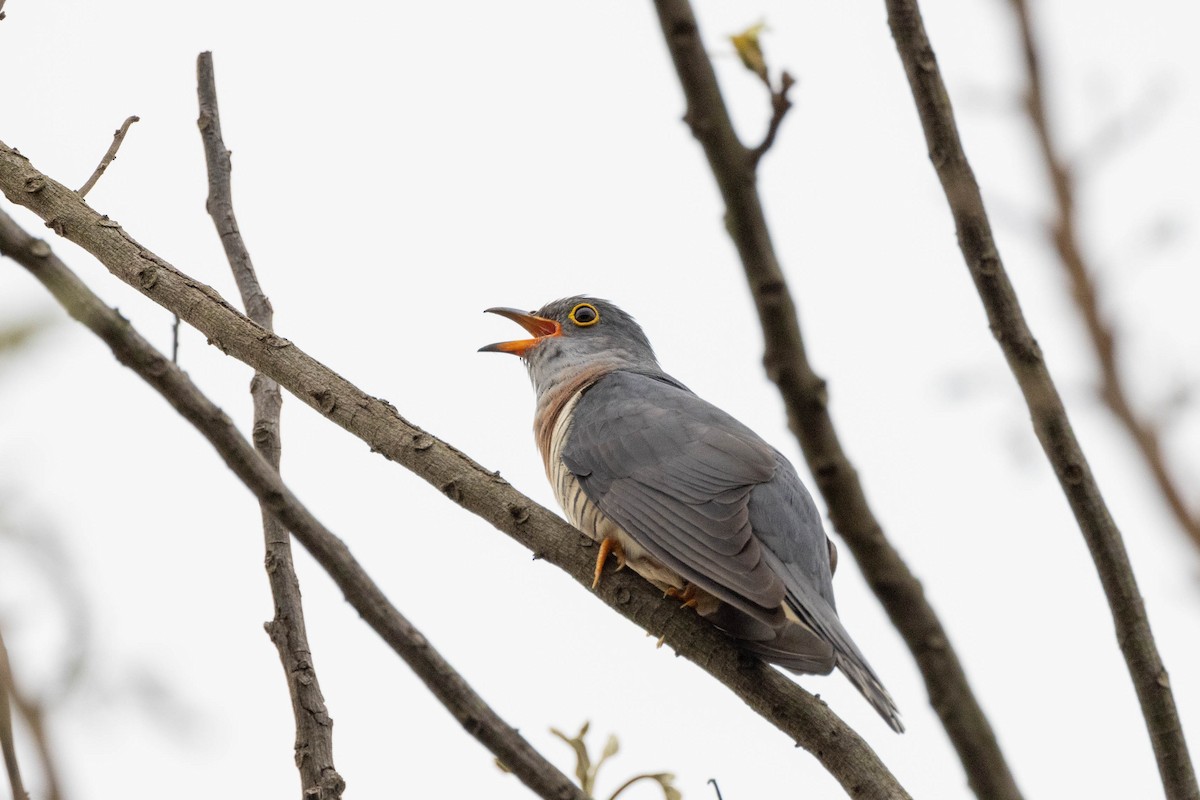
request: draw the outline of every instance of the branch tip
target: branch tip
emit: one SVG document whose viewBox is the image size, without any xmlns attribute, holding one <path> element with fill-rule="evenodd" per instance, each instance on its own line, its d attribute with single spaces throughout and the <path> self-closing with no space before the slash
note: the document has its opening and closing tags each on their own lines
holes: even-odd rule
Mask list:
<svg viewBox="0 0 1200 800">
<path fill-rule="evenodd" d="M 114 131 L 112 142 L 93 173 L 77 193 L 81 198 L 85 197 L 95 185 L 115 158 L 132 124 L 140 121 L 140 117 L 136 115 L 128 116 L 120 127 Z"/>
</svg>

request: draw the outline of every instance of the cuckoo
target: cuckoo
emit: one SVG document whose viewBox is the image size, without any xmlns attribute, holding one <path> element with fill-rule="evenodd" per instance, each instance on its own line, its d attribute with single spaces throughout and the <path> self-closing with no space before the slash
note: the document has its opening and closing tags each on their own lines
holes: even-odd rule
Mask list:
<svg viewBox="0 0 1200 800">
<path fill-rule="evenodd" d="M 487 345 L 481 351 L 512 353 L 524 360 L 536 391 L 535 438 L 556 498 L 572 524 L 600 544 L 595 573 L 597 585 L 609 556 L 699 613 L 759 657 L 796 673 L 827 674 L 838 667 L 896 732 L 904 730 L 894 702 L 841 623 L 836 611 L 831 581 L 837 553 L 824 531 L 819 511 L 790 462 L 745 425 L 698 396 L 661 369 L 645 333 L 629 314 L 603 300 L 581 296 L 558 300 L 530 313 L 508 308 L 487 309 L 520 324 L 533 337 Z"/>
</svg>

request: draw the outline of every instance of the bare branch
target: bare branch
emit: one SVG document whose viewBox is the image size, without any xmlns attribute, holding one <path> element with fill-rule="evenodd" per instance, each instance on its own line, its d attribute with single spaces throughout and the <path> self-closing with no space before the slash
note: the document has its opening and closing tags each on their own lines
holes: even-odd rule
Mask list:
<svg viewBox="0 0 1200 800">
<path fill-rule="evenodd" d="M 261 506 L 266 565 L 276 615 L 265 627 L 279 654 L 292 705 L 296 729 L 295 760 L 301 779 L 303 796 L 308 800 L 337 800 L 345 789 L 345 781 L 335 768 L 333 758 L 332 726 L 308 643 L 300 588 L 293 564 L 289 533 L 264 502 Z M 249 317 L 266 331 L 273 332 L 273 308 L 261 288 L 235 216 L 232 203 L 230 152 L 223 146 L 212 56 L 206 52 L 200 54 L 197 63 L 199 114 L 198 124 L 205 151 L 209 184 L 207 206 L 222 243 Z M 281 457 L 280 416 L 282 397 L 277 382 L 257 372 L 251 382 L 253 405 L 253 441 L 256 449 L 273 468 L 279 470 Z"/>
<path fill-rule="evenodd" d="M 1074 514 L 1091 553 L 1113 616 L 1116 634 L 1142 708 L 1166 795 L 1171 800 L 1196 800 L 1200 794 L 1168 678 L 1156 646 L 1119 529 L 1113 521 L 1070 424 L 1067 414 L 1039 347 L 1024 318 L 1015 291 L 1004 269 L 978 186 L 962 146 L 950 101 L 915 0 L 885 0 L 892 33 L 909 82 L 931 157 L 956 225 L 959 245 L 986 311 L 987 319 L 1026 400 L 1034 429 Z"/>
<path fill-rule="evenodd" d="M 796 82 L 787 71 L 782 71 L 780 79 L 780 85 L 778 89 L 771 89 L 771 95 L 772 115 L 768 125 L 768 129 L 761 143 L 749 152 L 751 170 L 756 169 L 760 160 L 773 145 L 783 120 L 792 106 L 789 96 L 789 92 Z"/>
<path fill-rule="evenodd" d="M 754 180 L 754 168 L 734 130 L 688 0 L 656 0 L 659 17 L 687 102 L 686 120 L 702 146 L 726 205 L 726 226 L 736 246 L 758 311 L 765 342 L 764 364 L 771 380 L 779 387 L 787 409 L 789 425 L 799 441 L 809 467 L 828 506 L 833 524 L 849 545 L 867 581 L 912 652 L 921 671 L 930 700 L 961 760 L 972 788 L 979 797 L 1018 800 L 1021 796 L 989 723 L 973 693 L 949 637 L 915 577 L 888 540 L 868 503 L 856 471 L 843 449 L 829 412 L 826 383 L 811 368 L 801 335 L 796 310 L 772 242 Z"/>
<path fill-rule="evenodd" d="M 263 330 L 243 316 L 210 287 L 186 275 L 130 237 L 116 222 L 94 211 L 67 188 L 33 168 L 27 159 L 0 141 L 0 187 L 11 201 L 28 208 L 100 260 L 113 274 L 198 329 L 215 346 L 274 379 L 300 399 L 368 444 L 373 450 L 406 467 L 455 501 L 569 574 L 584 587 L 591 587 L 594 567 L 594 546 L 563 520 L 515 490 L 496 474 L 483 468 L 461 452 L 406 421 L 389 403 L 368 395 L 284 339 Z M 907 794 L 866 743 L 819 700 L 772 668 L 744 654 L 729 637 L 628 571 L 610 574 L 594 594 L 613 609 L 667 643 L 731 689 L 754 710 L 816 756 L 842 785 L 862 798 L 905 798 Z"/>
<path fill-rule="evenodd" d="M 85 184 L 76 192 L 82 199 L 92 189 L 111 163 L 116 157 L 117 152 L 122 144 L 129 129 L 133 123 L 140 121 L 140 117 L 135 115 L 128 117 L 114 133 L 113 141 L 96 168 Z"/>
<path fill-rule="evenodd" d="M 1089 139 L 1068 160 L 1071 164 L 1071 169 L 1081 174 L 1097 170 L 1118 153 L 1128 148 L 1149 133 L 1161 120 L 1176 98 L 1176 85 L 1167 76 L 1159 76 L 1148 83 L 1128 106 L 1114 113 L 1094 130 Z"/>
<path fill-rule="evenodd" d="M 392 605 L 339 538 L 321 524 L 284 484 L 278 473 L 240 433 L 226 414 L 201 393 L 186 375 L 141 337 L 123 317 L 100 300 L 54 255 L 47 244 L 28 235 L 0 211 L 0 250 L 30 271 L 74 317 L 98 335 L 111 348 L 118 361 L 142 377 L 212 444 L 229 467 L 280 521 L 290 529 L 337 584 L 350 604 L 413 670 L 462 725 L 538 795 L 549 800 L 587 800 L 586 796 L 497 714 L 438 653 L 427 639 Z"/>
<path fill-rule="evenodd" d="M 1082 318 L 1101 373 L 1099 396 L 1134 442 L 1152 479 L 1177 522 L 1195 546 L 1200 547 L 1200 509 L 1189 508 L 1178 481 L 1167 462 L 1159 432 L 1161 426 L 1142 416 L 1133 406 L 1118 359 L 1119 345 L 1114 328 L 1103 316 L 1095 271 L 1084 255 L 1077 229 L 1074 175 L 1057 148 L 1051 130 L 1037 45 L 1029 8 L 1025 0 L 1011 0 L 1011 6 L 1018 22 L 1027 83 L 1025 108 L 1036 137 L 1039 150 L 1055 198 L 1057 218 L 1051 225 L 1051 239 L 1072 288 L 1073 299 Z"/>
<path fill-rule="evenodd" d="M 2 751 L 13 799 L 18 800 L 28 800 L 28 794 L 24 788 L 17 758 L 12 721 L 11 705 L 9 699 L 10 687 L 13 683 L 8 655 L 1 630 L 0 632 L 0 751 Z"/>
</svg>

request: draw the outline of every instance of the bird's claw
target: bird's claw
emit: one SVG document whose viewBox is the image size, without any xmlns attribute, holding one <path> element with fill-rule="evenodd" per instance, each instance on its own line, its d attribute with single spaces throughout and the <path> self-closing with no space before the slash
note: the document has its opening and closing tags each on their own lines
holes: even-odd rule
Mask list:
<svg viewBox="0 0 1200 800">
<path fill-rule="evenodd" d="M 665 591 L 666 596 L 678 599 L 682 601 L 682 607 L 687 608 L 696 608 L 699 603 L 699 591 L 690 583 L 686 583 L 682 589 L 678 589 L 674 587 L 668 587 Z"/>
<path fill-rule="evenodd" d="M 606 538 L 601 541 L 594 571 L 593 590 L 599 586 L 605 562 L 610 554 L 614 555 L 617 560 L 617 570 L 623 569 L 626 565 L 626 559 L 624 551 L 618 540 L 614 538 Z"/>
</svg>

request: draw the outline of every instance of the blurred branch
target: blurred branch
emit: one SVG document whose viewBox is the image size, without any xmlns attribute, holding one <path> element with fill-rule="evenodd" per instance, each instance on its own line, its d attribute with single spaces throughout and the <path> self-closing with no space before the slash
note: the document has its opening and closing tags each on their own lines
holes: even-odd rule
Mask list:
<svg viewBox="0 0 1200 800">
<path fill-rule="evenodd" d="M 771 92 L 772 115 L 769 122 L 767 131 L 761 143 L 749 151 L 751 169 L 756 170 L 761 158 L 773 145 L 783 120 L 792 106 L 788 91 L 795 85 L 795 79 L 786 71 L 781 72 L 779 88 L 777 89 L 767 84 Z"/>
<path fill-rule="evenodd" d="M 2 751 L 13 800 L 28 800 L 28 794 L 24 787 L 17 758 L 12 721 L 11 705 L 9 700 L 10 688 L 13 684 L 10 665 L 2 631 L 0 631 L 0 751 Z"/>
<path fill-rule="evenodd" d="M 34 747 L 41 763 L 43 778 L 45 782 L 45 800 L 62 800 L 61 784 L 57 763 L 51 747 L 45 724 L 45 712 L 42 704 L 24 695 L 20 689 L 11 670 L 11 664 L 1 636 L 0 638 L 0 658 L 3 662 L 0 666 L 0 693 L 6 693 L 7 699 L 4 713 L 9 725 L 9 734 L 11 738 L 11 711 L 14 707 L 32 738 Z M 14 798 L 23 797 L 14 790 Z M 7 763 L 8 755 L 6 750 L 5 757 Z M 13 773 L 10 769 L 10 782 Z"/>
<path fill-rule="evenodd" d="M 284 484 L 278 473 L 237 430 L 227 415 L 203 395 L 187 376 L 141 337 L 123 317 L 103 303 L 54 255 L 47 244 L 28 235 L 0 211 L 0 251 L 28 269 L 72 315 L 108 344 L 118 361 L 142 377 L 212 444 L 229 467 L 273 514 L 291 530 L 333 580 L 363 619 L 399 654 L 458 721 L 537 794 L 547 800 L 588 800 L 563 774 L 535 750 L 491 709 L 420 633 L 387 599 L 339 538 L 321 524 Z"/>
<path fill-rule="evenodd" d="M 138 116 L 134 115 L 128 117 L 114 133 L 113 141 L 93 173 L 82 187 L 76 192 L 82 199 L 91 190 L 115 158 L 118 151 L 126 136 L 132 124 L 141 120 Z"/>
<path fill-rule="evenodd" d="M 1137 139 L 1149 132 L 1160 119 L 1175 97 L 1175 83 L 1164 76 L 1159 76 L 1148 83 L 1129 107 L 1122 109 L 1098 126 L 1089 139 L 1074 155 L 1071 170 L 1082 172 L 1096 170 L 1109 158 L 1133 144 Z"/>
<path fill-rule="evenodd" d="M 307 800 L 338 800 L 344 791 L 345 781 L 335 768 L 333 758 L 332 721 L 321 691 L 307 637 L 300 587 L 293 563 L 289 532 L 263 501 L 261 507 L 265 552 L 265 564 L 274 603 L 274 618 L 264 626 L 278 652 L 291 700 L 295 725 L 295 762 L 300 773 L 303 797 Z M 200 53 L 197 63 L 199 114 L 198 124 L 205 151 L 209 185 L 206 207 L 213 220 L 250 319 L 269 332 L 273 332 L 273 307 L 260 285 L 233 211 L 230 154 L 223 142 L 211 52 Z M 280 416 L 282 398 L 278 383 L 256 371 L 251 383 L 253 406 L 253 441 L 256 449 L 273 469 L 279 471 L 281 459 Z M 177 344 L 172 344 L 172 363 L 177 361 Z"/>
<path fill-rule="evenodd" d="M 1035 32 L 1026 0 L 1009 0 L 1019 26 L 1023 59 L 1026 72 L 1025 109 L 1035 134 L 1043 165 L 1053 191 L 1057 218 L 1050 226 L 1050 237 L 1071 286 L 1073 299 L 1084 323 L 1101 374 L 1100 397 L 1132 439 L 1152 479 L 1177 522 L 1196 547 L 1200 547 L 1200 509 L 1189 508 L 1178 481 L 1167 462 L 1160 436 L 1161 426 L 1140 415 L 1131 401 L 1119 363 L 1119 343 L 1112 325 L 1104 318 L 1094 269 L 1085 258 L 1078 233 L 1074 173 L 1059 152 L 1052 134 Z M 1115 131 L 1126 131 L 1129 126 L 1116 126 Z"/>
<path fill-rule="evenodd" d="M 26 344 L 37 335 L 44 331 L 52 325 L 54 320 L 48 316 L 32 318 L 11 324 L 0 329 L 0 356 L 18 349 Z"/>
<path fill-rule="evenodd" d="M 368 395 L 288 341 L 253 324 L 210 287 L 182 273 L 129 236 L 116 222 L 94 211 L 66 187 L 33 168 L 28 159 L 0 141 L 0 187 L 9 200 L 26 207 L 96 257 L 113 274 L 197 328 L 211 344 L 278 381 L 285 389 L 389 459 L 403 465 L 453 500 L 563 570 L 586 588 L 592 584 L 595 560 L 593 543 L 556 515 L 537 504 L 456 449 L 406 421 L 389 403 Z M 814 755 L 843 786 L 861 798 L 903 798 L 909 796 L 864 741 L 820 701 L 777 671 L 742 652 L 731 639 L 627 570 L 607 577 L 595 595 L 626 618 L 665 641 L 733 691 L 754 710 Z M 309 548 L 310 544 L 292 526 L 293 533 Z M 475 734 L 478 723 L 463 719 Z"/>
<path fill-rule="evenodd" d="M 985 309 L 989 323 L 1027 403 L 1035 431 L 1074 514 L 1091 553 L 1113 616 L 1117 637 L 1141 705 L 1166 795 L 1171 800 L 1196 800 L 1200 794 L 1168 678 L 1156 646 L 1121 534 L 1110 514 L 1081 449 L 1039 347 L 1026 322 L 1002 262 L 978 186 L 962 146 L 950 101 L 915 0 L 885 0 L 889 23 L 914 99 L 932 162 L 943 187 L 955 224 L 959 245 Z"/>
<path fill-rule="evenodd" d="M 798 438 L 809 467 L 828 506 L 833 525 L 851 547 L 867 581 L 915 657 L 933 706 L 958 754 L 973 790 L 979 797 L 1018 800 L 1021 796 L 989 723 L 973 693 L 950 639 L 917 580 L 889 541 L 868 503 L 856 471 L 843 449 L 828 409 L 827 386 L 809 364 L 794 304 L 772 242 L 756 185 L 756 160 L 737 137 L 688 0 L 656 0 L 660 23 L 687 101 L 686 121 L 702 146 L 726 205 L 726 226 L 736 246 L 759 314 L 765 345 L 764 363 L 768 376 L 778 386 L 786 406 L 790 428 Z"/>
</svg>

